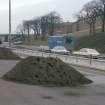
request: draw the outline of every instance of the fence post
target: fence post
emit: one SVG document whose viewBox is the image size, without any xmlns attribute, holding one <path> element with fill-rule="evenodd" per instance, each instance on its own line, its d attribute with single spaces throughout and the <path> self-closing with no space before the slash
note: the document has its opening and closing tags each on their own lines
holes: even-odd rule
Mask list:
<svg viewBox="0 0 105 105">
<path fill-rule="evenodd" d="M 68 56 L 66 54 L 65 60 L 68 60 Z"/>
<path fill-rule="evenodd" d="M 49 56 L 50 58 L 50 54 L 49 52 Z"/>
<path fill-rule="evenodd" d="M 78 63 L 78 58 L 76 54 L 76 63 Z"/>
<path fill-rule="evenodd" d="M 35 57 L 37 55 L 38 56 L 36 51 L 35 53 L 34 51 Z"/>
<path fill-rule="evenodd" d="M 43 56 L 43 51 L 42 53 L 42 58 Z"/>
<path fill-rule="evenodd" d="M 90 65 L 92 65 L 92 55 L 90 55 Z"/>
<path fill-rule="evenodd" d="M 56 57 L 57 59 L 57 54 Z"/>
</svg>

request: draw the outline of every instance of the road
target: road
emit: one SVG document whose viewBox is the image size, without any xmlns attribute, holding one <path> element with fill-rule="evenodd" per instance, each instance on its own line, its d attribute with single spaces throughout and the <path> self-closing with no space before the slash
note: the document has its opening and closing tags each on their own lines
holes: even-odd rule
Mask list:
<svg viewBox="0 0 105 105">
<path fill-rule="evenodd" d="M 67 63 L 76 65 L 80 66 L 89 67 L 92 69 L 95 68 L 96 69 L 105 71 L 105 60 L 101 60 L 89 59 L 81 57 L 72 56 L 70 55 L 71 56 L 66 55 L 54 54 L 50 53 L 46 53 L 37 51 L 38 49 L 38 47 L 34 46 L 28 46 L 22 45 L 24 46 L 18 46 L 18 48 L 14 45 L 13 47 L 18 49 L 13 49 L 11 50 L 23 58 L 27 57 L 28 56 L 37 56 L 52 57 L 57 57 L 61 59 L 62 60 Z M 9 43 L 5 43 L 1 45 L 1 47 L 6 46 L 4 47 L 9 47 L 7 46 L 8 44 Z M 24 49 L 19 49 L 20 47 Z M 30 50 L 31 49 L 33 50 Z"/>
<path fill-rule="evenodd" d="M 28 56 L 36 56 L 51 57 L 55 57 L 56 59 L 56 57 L 61 59 L 62 60 L 67 63 L 76 65 L 81 66 L 93 68 L 100 70 L 101 70 L 105 71 L 105 60 L 91 59 L 86 58 L 82 57 L 80 57 L 69 55 L 63 55 L 51 53 L 46 53 L 33 50 L 25 49 L 13 49 L 12 51 L 19 55 L 20 56 L 24 58 Z"/>
<path fill-rule="evenodd" d="M 71 66 L 80 72 L 88 78 L 89 78 L 94 81 L 93 84 L 105 84 L 105 80 L 104 82 L 105 78 L 105 72 L 94 69 L 87 68 L 78 66 Z"/>
<path fill-rule="evenodd" d="M 91 70 L 87 68 L 88 69 L 86 69 L 79 67 L 74 67 L 86 76 L 94 81 L 93 83 L 89 85 L 72 88 L 68 87 L 62 87 L 56 88 L 58 87 L 53 88 L 38 86 L 29 85 L 19 84 L 11 82 L 3 81 L 5 80 L 0 79 L 0 105 L 105 105 L 105 76 L 99 73 L 93 73 L 90 72 Z M 4 75 L 4 74 L 10 70 L 16 65 L 18 61 L 0 61 L 0 76 Z"/>
</svg>

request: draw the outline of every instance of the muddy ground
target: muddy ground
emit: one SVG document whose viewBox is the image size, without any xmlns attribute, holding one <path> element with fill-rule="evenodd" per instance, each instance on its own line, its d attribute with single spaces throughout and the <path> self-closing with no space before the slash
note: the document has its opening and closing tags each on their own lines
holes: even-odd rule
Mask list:
<svg viewBox="0 0 105 105">
<path fill-rule="evenodd" d="M 55 87 L 53 88 L 37 86 L 28 85 L 16 83 L 4 81 L 5 80 L 0 79 L 0 105 L 105 105 L 105 77 L 103 74 L 90 72 L 85 72 L 89 70 L 88 69 L 84 72 L 83 73 L 84 68 L 79 67 L 75 67 L 76 69 L 81 70 L 83 74 L 94 81 L 93 83 L 89 85 L 72 88 L 67 87 L 57 88 Z M 7 72 L 12 68 L 15 66 L 18 61 L 2 61 L 4 60 L 0 61 L 0 76 L 1 76 Z"/>
</svg>

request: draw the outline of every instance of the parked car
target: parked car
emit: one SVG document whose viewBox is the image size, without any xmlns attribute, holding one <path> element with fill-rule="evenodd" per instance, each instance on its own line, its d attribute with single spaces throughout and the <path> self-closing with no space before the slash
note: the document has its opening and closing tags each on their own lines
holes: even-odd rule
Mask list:
<svg viewBox="0 0 105 105">
<path fill-rule="evenodd" d="M 51 51 L 49 47 L 47 46 L 39 46 L 39 51 L 44 51 L 42 52 L 50 53 Z"/>
<path fill-rule="evenodd" d="M 98 58 L 98 57 L 100 54 L 96 49 L 84 48 L 80 49 L 79 51 L 75 52 L 73 52 L 74 55 L 78 55 L 88 57 L 92 56 L 94 58 Z"/>
<path fill-rule="evenodd" d="M 105 60 L 105 54 L 100 54 L 99 56 L 98 54 L 98 59 L 103 60 Z"/>
<path fill-rule="evenodd" d="M 17 42 L 13 42 L 13 44 L 18 45 L 18 44 L 22 44 L 22 41 L 15 41 Z"/>
<path fill-rule="evenodd" d="M 68 54 L 66 55 L 70 54 L 70 50 L 69 52 L 64 46 L 57 46 L 52 49 L 51 50 L 52 53 L 56 53 L 63 54 Z"/>
</svg>

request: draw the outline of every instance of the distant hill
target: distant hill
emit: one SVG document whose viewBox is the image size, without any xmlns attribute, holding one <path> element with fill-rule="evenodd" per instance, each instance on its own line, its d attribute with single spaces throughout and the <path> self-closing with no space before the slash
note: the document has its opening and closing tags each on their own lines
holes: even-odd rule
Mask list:
<svg viewBox="0 0 105 105">
<path fill-rule="evenodd" d="M 76 50 L 78 50 L 82 48 L 93 48 L 97 49 L 100 53 L 105 53 L 105 33 L 97 33 L 94 35 L 87 35 L 89 36 L 85 35 L 81 37 L 78 37 L 76 41 L 75 51 Z"/>
</svg>

